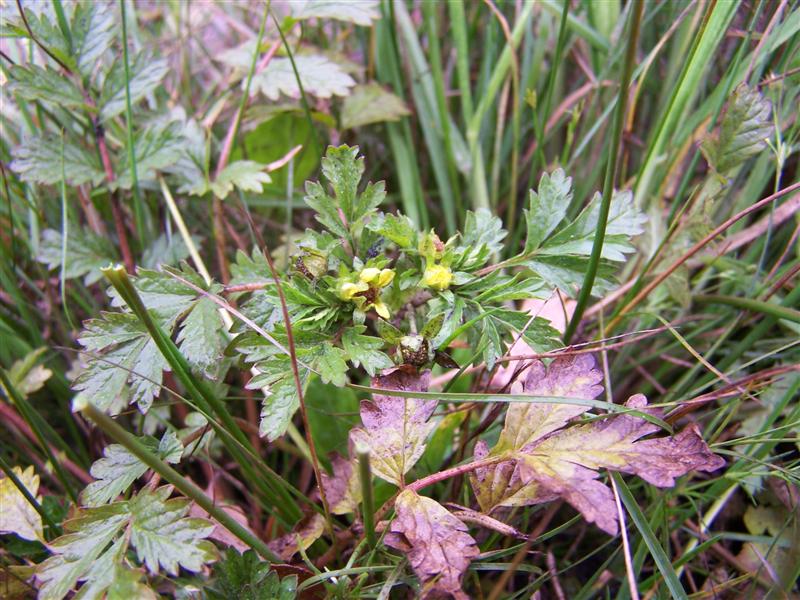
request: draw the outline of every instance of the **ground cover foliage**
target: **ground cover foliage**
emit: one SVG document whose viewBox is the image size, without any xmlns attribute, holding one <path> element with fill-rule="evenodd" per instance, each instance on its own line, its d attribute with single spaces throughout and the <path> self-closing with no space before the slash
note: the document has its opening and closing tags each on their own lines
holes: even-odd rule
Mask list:
<svg viewBox="0 0 800 600">
<path fill-rule="evenodd" d="M 800 190 L 797 172 L 800 9 L 792 2 L 433 2 L 312 0 L 222 3 L 22 1 L 2 5 L 0 72 L 1 123 L 0 291 L 0 596 L 43 598 L 792 598 L 799 595 L 798 509 Z"/>
</svg>

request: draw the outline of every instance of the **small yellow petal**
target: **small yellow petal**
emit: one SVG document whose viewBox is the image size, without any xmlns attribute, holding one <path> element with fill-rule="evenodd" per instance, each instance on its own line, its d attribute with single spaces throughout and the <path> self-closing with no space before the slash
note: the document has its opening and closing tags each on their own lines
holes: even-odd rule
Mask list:
<svg viewBox="0 0 800 600">
<path fill-rule="evenodd" d="M 369 287 L 366 283 L 362 282 L 356 283 L 344 283 L 340 286 L 339 293 L 340 298 L 344 300 L 350 300 L 359 293 L 367 290 Z"/>
<path fill-rule="evenodd" d="M 390 319 L 390 313 L 386 304 L 381 301 L 377 301 L 373 306 L 373 307 L 379 316 L 386 320 Z"/>
<path fill-rule="evenodd" d="M 362 269 L 359 275 L 359 279 L 363 282 L 370 283 L 380 276 L 381 271 L 377 268 L 373 267 Z"/>
<path fill-rule="evenodd" d="M 449 268 L 442 265 L 433 264 L 428 266 L 424 273 L 422 282 L 426 286 L 441 291 L 447 289 L 451 284 L 453 277 L 452 271 Z"/>
<path fill-rule="evenodd" d="M 382 288 L 388 286 L 393 280 L 395 276 L 394 270 L 390 269 L 381 269 L 378 281 L 378 286 Z"/>
</svg>

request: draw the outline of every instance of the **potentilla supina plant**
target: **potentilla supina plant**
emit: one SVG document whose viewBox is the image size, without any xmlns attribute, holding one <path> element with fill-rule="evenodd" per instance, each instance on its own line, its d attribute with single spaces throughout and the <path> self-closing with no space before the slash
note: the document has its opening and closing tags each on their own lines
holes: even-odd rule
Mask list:
<svg viewBox="0 0 800 600">
<path fill-rule="evenodd" d="M 341 299 L 355 303 L 359 310 L 365 313 L 373 309 L 381 318 L 390 319 L 390 312 L 387 305 L 381 298 L 381 291 L 391 284 L 395 276 L 395 270 L 387 268 L 365 267 L 358 272 L 347 275 L 345 279 L 340 278 L 338 289 L 338 294 Z"/>
</svg>

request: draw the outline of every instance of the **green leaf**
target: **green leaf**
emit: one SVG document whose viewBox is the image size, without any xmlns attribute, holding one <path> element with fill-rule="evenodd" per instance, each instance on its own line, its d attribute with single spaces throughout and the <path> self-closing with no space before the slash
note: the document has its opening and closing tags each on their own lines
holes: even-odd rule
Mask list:
<svg viewBox="0 0 800 600">
<path fill-rule="evenodd" d="M 321 55 L 295 55 L 294 61 L 304 93 L 321 98 L 330 98 L 334 96 L 347 96 L 356 81 L 338 64 Z M 296 75 L 289 58 L 273 58 L 267 67 L 252 77 L 250 95 L 260 92 L 271 101 L 277 101 L 282 94 L 294 99 L 299 99 L 301 95 Z"/>
<path fill-rule="evenodd" d="M 410 219 L 406 215 L 381 214 L 372 219 L 367 226 L 368 229 L 384 237 L 397 245 L 400 249 L 411 249 L 416 248 L 417 242 L 417 231 Z"/>
<path fill-rule="evenodd" d="M 171 121 L 154 125 L 146 129 L 137 136 L 134 142 L 134 150 L 137 167 L 137 175 L 139 182 L 147 180 L 155 180 L 157 172 L 175 164 L 185 153 L 186 140 L 183 135 L 180 123 L 176 121 Z M 132 185 L 132 177 L 129 169 L 124 169 L 113 183 L 112 188 L 131 189 Z M 120 164 L 129 165 L 127 149 L 120 158 Z"/>
<path fill-rule="evenodd" d="M 701 149 L 710 166 L 717 172 L 726 175 L 750 157 L 762 151 L 767 145 L 766 141 L 773 135 L 774 126 L 770 118 L 772 104 L 755 89 L 742 82 L 732 93 L 721 119 L 718 130 L 702 142 Z"/>
<path fill-rule="evenodd" d="M 23 99 L 31 101 L 42 101 L 66 108 L 83 109 L 85 105 L 85 100 L 79 89 L 70 79 L 51 69 L 28 63 L 26 66 L 12 65 L 9 69 L 9 78 L 11 82 L 10 91 L 16 94 Z"/>
<path fill-rule="evenodd" d="M 433 317 L 425 324 L 420 333 L 423 338 L 430 340 L 436 337 L 441 329 L 444 321 L 444 314 L 442 313 Z"/>
<path fill-rule="evenodd" d="M 634 251 L 630 238 L 641 233 L 646 217 L 633 205 L 633 194 L 629 191 L 615 191 L 612 197 L 601 258 L 616 261 L 625 261 L 625 255 Z M 540 254 L 553 256 L 574 255 L 590 256 L 600 212 L 601 196 L 597 192 L 592 200 L 578 216 L 575 220 L 549 238 L 539 250 Z"/>
<path fill-rule="evenodd" d="M 107 549 L 109 545 L 129 522 L 128 502 L 120 502 L 114 504 L 80 511 L 76 517 L 67 521 L 62 525 L 66 534 L 50 543 L 49 547 L 53 555 L 37 567 L 37 578 L 40 583 L 38 598 L 45 600 L 61 600 L 75 587 L 79 579 L 85 579 L 95 564 L 112 564 L 120 558 L 125 546 L 120 542 Z M 98 574 L 96 570 L 93 579 L 97 578 Z"/>
<path fill-rule="evenodd" d="M 242 191 L 260 193 L 264 190 L 262 185 L 270 182 L 271 178 L 264 170 L 266 166 L 251 160 L 243 160 L 233 162 L 227 165 L 220 174 L 210 185 L 211 190 L 218 198 L 223 199 L 227 197 L 235 186 Z"/>
<path fill-rule="evenodd" d="M 204 519 L 186 518 L 191 501 L 183 498 L 168 499 L 173 488 L 166 486 L 153 491 L 145 489 L 132 499 L 78 511 L 77 516 L 63 524 L 65 535 L 48 544 L 53 555 L 37 567 L 37 577 L 41 584 L 38 598 L 46 600 L 61 600 L 80 582 L 85 582 L 74 598 L 101 598 L 109 587 L 122 585 L 119 578 L 125 575 L 118 570 L 127 568 L 124 562 L 129 543 L 133 546 L 140 561 L 144 562 L 152 573 L 157 574 L 162 568 L 173 576 L 177 575 L 179 566 L 191 571 L 198 571 L 217 556 L 214 545 L 204 539 L 213 531 L 214 525 Z"/>
<path fill-rule="evenodd" d="M 133 314 L 102 313 L 100 318 L 85 322 L 85 331 L 78 341 L 87 349 L 86 365 L 73 382 L 73 389 L 79 393 L 73 401 L 80 402 L 84 399 L 104 411 L 114 415 L 130 403 L 137 403 L 141 412 L 145 414 L 160 391 L 163 371 L 167 369 L 168 365 L 144 326 Z M 105 350 L 99 355 L 95 355 L 98 350 Z"/>
<path fill-rule="evenodd" d="M 146 53 L 140 53 L 135 57 L 130 65 L 130 79 L 129 83 L 131 104 L 133 105 L 154 91 L 168 72 L 168 64 L 166 60 L 160 59 L 154 59 Z M 126 94 L 124 61 L 117 60 L 107 75 L 103 83 L 99 101 L 100 120 L 104 122 L 113 118 L 126 110 Z"/>
<path fill-rule="evenodd" d="M 176 577 L 179 567 L 196 572 L 201 570 L 204 564 L 213 561 L 216 555 L 216 549 L 212 543 L 204 539 L 214 531 L 214 525 L 205 519 L 193 518 L 186 518 L 191 502 L 184 498 L 169 498 L 172 492 L 171 486 L 164 486 L 153 492 L 143 491 L 130 501 L 131 524 L 130 529 L 130 541 L 137 553 L 139 560 L 144 562 L 150 572 L 156 574 L 162 569 Z"/>
<path fill-rule="evenodd" d="M 369 375 L 373 376 L 382 370 L 393 366 L 394 364 L 390 358 L 380 350 L 384 344 L 383 339 L 361 334 L 367 329 L 362 325 L 346 329 L 342 337 L 342 344 L 347 357 L 355 367 L 362 366 Z"/>
<path fill-rule="evenodd" d="M 342 130 L 349 129 L 382 122 L 392 122 L 399 121 L 402 117 L 410 115 L 410 112 L 401 98 L 383 88 L 379 83 L 372 83 L 357 85 L 344 101 L 340 117 Z"/>
<path fill-rule="evenodd" d="M 527 235 L 524 253 L 528 253 L 539 247 L 543 241 L 549 237 L 564 218 L 572 201 L 572 179 L 566 175 L 563 169 L 557 169 L 551 174 L 543 173 L 539 182 L 538 193 L 531 189 L 529 199 L 529 208 L 524 210 L 527 227 Z"/>
<path fill-rule="evenodd" d="M 92 74 L 103 56 L 111 48 L 117 35 L 117 25 L 119 16 L 112 6 L 98 2 L 81 2 L 76 4 L 70 29 L 73 43 L 73 49 L 77 59 L 77 65 L 80 72 L 84 77 L 89 78 Z"/>
<path fill-rule="evenodd" d="M 377 0 L 361 0 L 357 2 L 352 2 L 345 0 L 298 0 L 290 4 L 291 14 L 294 19 L 300 20 L 312 18 L 333 19 L 349 22 L 368 27 L 381 17 Z"/>
<path fill-rule="evenodd" d="M 47 229 L 42 232 L 37 260 L 47 265 L 49 270 L 61 270 L 63 261 L 63 274 L 65 279 L 84 277 L 84 283 L 89 286 L 101 279 L 100 269 L 109 265 L 117 260 L 117 254 L 113 244 L 108 238 L 96 235 L 87 229 L 80 229 L 70 226 L 67 240 L 66 257 L 63 256 L 63 237 L 61 232 L 53 229 Z"/>
<path fill-rule="evenodd" d="M 146 472 L 148 467 L 123 446 L 118 444 L 111 444 L 103 450 L 104 457 L 94 462 L 89 472 L 96 480 L 88 485 L 82 492 L 81 500 L 85 505 L 93 507 L 105 504 L 115 499 L 129 488 L 132 483 Z M 142 444 L 163 460 L 174 465 L 180 461 L 183 451 L 183 447 L 174 432 L 164 432 L 160 442 L 148 436 L 139 440 Z"/>
<path fill-rule="evenodd" d="M 403 332 L 387 321 L 378 318 L 375 322 L 376 330 L 380 337 L 389 344 L 394 345 L 398 344 L 404 336 Z"/>
<path fill-rule="evenodd" d="M 189 257 L 189 252 L 187 247 L 181 236 L 161 234 L 144 250 L 140 265 L 146 269 L 154 270 L 160 267 L 169 265 L 174 266 L 178 264 Z M 191 237 L 195 244 L 199 246 L 201 240 L 195 236 Z"/>
<path fill-rule="evenodd" d="M 322 347 L 321 354 L 317 360 L 316 365 L 323 383 L 331 383 L 339 387 L 344 386 L 347 381 L 346 373 L 348 368 L 345 359 L 347 356 L 344 350 L 334 346 L 330 343 L 325 343 Z"/>
<path fill-rule="evenodd" d="M 251 257 L 241 250 L 237 250 L 235 260 L 231 265 L 231 277 L 230 286 L 236 286 L 250 284 L 264 284 L 273 283 L 273 278 L 270 271 L 268 262 L 260 249 L 255 248 Z"/>
<path fill-rule="evenodd" d="M 364 158 L 358 156 L 358 147 L 341 146 L 337 147 L 329 146 L 325 156 L 322 160 L 322 168 L 323 174 L 333 187 L 334 197 L 329 196 L 319 183 L 306 182 L 306 203 L 317 212 L 316 219 L 338 237 L 348 237 L 348 231 L 355 232 L 364 218 L 373 213 L 386 196 L 384 182 L 369 183 L 359 196 L 358 187 L 364 171 Z M 339 211 L 343 213 L 346 224 L 342 222 Z"/>
<path fill-rule="evenodd" d="M 17 173 L 23 181 L 49 185 L 62 181 L 62 142 L 60 137 L 52 135 L 31 136 L 12 149 L 13 160 L 10 165 L 11 169 Z M 91 153 L 65 140 L 63 151 L 63 172 L 68 183 L 74 186 L 89 183 L 97 188 L 105 181 L 105 173 L 96 154 Z"/>
<path fill-rule="evenodd" d="M 269 394 L 263 401 L 260 416 L 259 435 L 271 442 L 279 438 L 285 433 L 292 418 L 299 407 L 299 401 L 295 380 L 290 376 L 282 379 L 270 387 Z"/>
<path fill-rule="evenodd" d="M 197 301 L 187 317 L 183 320 L 177 340 L 182 354 L 193 366 L 203 373 L 209 376 L 213 374 L 223 355 L 227 340 L 223 334 L 224 326 L 217 305 L 208 298 L 202 297 Z"/>
<path fill-rule="evenodd" d="M 475 212 L 467 211 L 461 242 L 455 251 L 459 257 L 456 263 L 459 269 L 470 270 L 481 266 L 487 262 L 491 255 L 500 252 L 503 247 L 502 241 L 507 233 L 502 227 L 502 222 L 498 217 L 494 216 L 486 209 L 480 209 Z"/>
<path fill-rule="evenodd" d="M 242 554 L 230 547 L 226 552 L 222 560 L 215 565 L 213 583 L 205 588 L 204 593 L 208 600 L 229 600 L 235 598 L 239 600 L 293 600 L 296 596 L 297 576 L 289 576 L 281 580 L 276 572 L 272 570 L 268 562 L 261 561 L 254 551 L 249 550 Z"/>
</svg>

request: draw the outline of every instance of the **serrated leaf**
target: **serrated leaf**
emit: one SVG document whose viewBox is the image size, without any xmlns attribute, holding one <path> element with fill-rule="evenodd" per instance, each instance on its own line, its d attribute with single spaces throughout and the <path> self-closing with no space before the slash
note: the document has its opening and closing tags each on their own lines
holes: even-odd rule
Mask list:
<svg viewBox="0 0 800 600">
<path fill-rule="evenodd" d="M 145 53 L 139 53 L 132 61 L 129 66 L 130 74 L 129 86 L 131 103 L 133 106 L 146 96 L 154 91 L 168 72 L 168 65 L 166 60 L 153 58 Z M 118 59 L 106 76 L 98 103 L 100 111 L 100 120 L 104 122 L 110 120 L 126 110 L 126 101 L 125 68 L 124 61 Z"/>
<path fill-rule="evenodd" d="M 240 160 L 228 164 L 214 181 L 209 185 L 212 191 L 219 199 L 224 199 L 237 187 L 242 191 L 259 193 L 263 192 L 263 185 L 271 182 L 271 178 L 264 170 L 267 166 L 250 160 Z"/>
<path fill-rule="evenodd" d="M 353 23 L 364 26 L 370 26 L 372 22 L 380 18 L 380 13 L 377 0 L 361 0 L 354 2 L 343 0 L 298 0 L 290 4 L 292 17 L 298 20 L 311 18 L 334 19 Z"/>
<path fill-rule="evenodd" d="M 261 560 L 253 550 L 249 550 L 241 554 L 234 549 L 228 549 L 222 560 L 217 563 L 214 568 L 214 580 L 212 584 L 205 587 L 204 593 L 208 600 L 229 600 L 234 598 L 238 600 L 293 600 L 296 594 L 297 576 L 289 576 L 281 580 L 276 572 L 272 570 L 269 563 Z"/>
<path fill-rule="evenodd" d="M 213 560 L 216 554 L 216 550 L 212 543 L 204 539 L 212 533 L 214 526 L 208 520 L 196 518 L 186 518 L 191 502 L 184 498 L 169 498 L 172 492 L 171 486 L 165 486 L 153 492 L 142 492 L 130 501 L 131 522 L 130 529 L 130 541 L 138 556 L 151 573 L 158 573 L 162 569 L 173 576 L 177 576 L 179 567 L 198 572 L 204 564 Z"/>
<path fill-rule="evenodd" d="M 166 273 L 169 269 L 158 271 L 139 269 L 136 276 L 132 280 L 146 308 L 153 313 L 158 319 L 171 328 L 174 323 L 187 313 L 202 297 L 193 289 Z M 174 271 L 179 275 L 201 289 L 206 289 L 206 285 L 203 279 L 191 268 L 184 264 L 181 269 Z M 124 308 L 125 304 L 116 292 L 112 290 L 112 306 Z"/>
<path fill-rule="evenodd" d="M 538 191 L 530 190 L 528 209 L 524 210 L 527 227 L 527 235 L 524 253 L 528 253 L 539 247 L 545 239 L 549 237 L 564 218 L 572 201 L 572 179 L 566 175 L 563 169 L 557 169 L 551 174 L 543 173 L 539 182 Z"/>
<path fill-rule="evenodd" d="M 402 249 L 410 249 L 416 247 L 417 232 L 412 222 L 407 216 L 399 214 L 395 215 L 391 214 L 381 214 L 368 223 L 367 228 L 384 237 L 394 243 Z"/>
<path fill-rule="evenodd" d="M 105 313 L 98 319 L 89 320 L 85 324 L 86 331 L 78 341 L 91 353 L 86 359 L 86 368 L 81 371 L 73 382 L 73 389 L 79 392 L 74 402 L 78 402 L 80 398 L 85 398 L 101 410 L 115 414 L 130 403 L 137 403 L 141 412 L 145 414 L 160 391 L 163 371 L 170 367 L 143 325 L 131 314 Z M 96 357 L 94 352 L 114 346 Z"/>
<path fill-rule="evenodd" d="M 81 500 L 86 506 L 93 507 L 105 504 L 115 499 L 129 488 L 132 483 L 146 472 L 148 468 L 140 459 L 130 453 L 124 446 L 117 444 L 111 444 L 104 449 L 103 453 L 104 457 L 94 462 L 89 472 L 96 480 L 88 485 L 81 494 Z M 182 460 L 183 446 L 173 431 L 164 432 L 160 442 L 150 437 L 142 438 L 138 441 L 164 461 L 175 464 Z"/>
<path fill-rule="evenodd" d="M 76 517 L 63 523 L 65 534 L 48 545 L 53 555 L 38 566 L 37 577 L 41 584 L 38 598 L 46 600 L 61 600 L 80 582 L 85 582 L 75 597 L 84 599 L 101 597 L 106 590 L 114 585 L 119 573 L 117 569 L 125 567 L 123 562 L 129 542 L 133 547 L 140 561 L 144 562 L 152 573 L 157 574 L 162 568 L 172 575 L 177 575 L 179 566 L 192 571 L 199 571 L 203 565 L 215 558 L 215 546 L 204 539 L 213 529 L 213 525 L 203 519 L 185 518 L 190 502 L 183 498 L 168 499 L 173 489 L 168 486 L 153 491 L 145 489 L 132 499 L 79 511 Z"/>
<path fill-rule="evenodd" d="M 570 297 L 575 297 L 577 291 L 582 284 L 589 264 L 589 256 L 554 256 L 534 255 L 531 259 L 524 261 L 526 265 L 544 281 L 551 286 L 557 288 Z M 599 296 L 612 289 L 616 282 L 614 275 L 617 269 L 610 261 L 600 259 L 597 274 L 592 290 L 593 295 Z"/>
<path fill-rule="evenodd" d="M 23 99 L 31 101 L 42 101 L 66 108 L 70 108 L 82 110 L 85 106 L 85 100 L 77 86 L 68 78 L 54 70 L 41 67 L 35 64 L 28 64 L 24 66 L 13 65 L 9 68 L 10 91 Z"/>
<path fill-rule="evenodd" d="M 53 555 L 37 567 L 37 578 L 40 582 L 38 599 L 43 600 L 59 600 L 67 595 L 79 581 L 86 578 L 93 565 L 103 561 L 113 563 L 113 559 L 119 556 L 123 548 L 123 543 L 116 544 L 109 549 L 107 548 L 129 521 L 128 507 L 126 501 L 78 512 L 78 516 L 63 523 L 65 534 L 48 545 Z"/>
<path fill-rule="evenodd" d="M 362 401 L 360 411 L 363 427 L 351 429 L 350 437 L 353 443 L 360 444 L 369 449 L 372 468 L 375 474 L 391 483 L 401 486 L 405 475 L 424 453 L 426 439 L 436 424 L 427 421 L 436 408 L 437 400 L 424 400 L 375 394 L 372 401 Z M 371 387 L 409 391 L 427 391 L 430 379 L 430 371 L 418 375 L 399 369 L 386 375 L 373 378 Z"/>
<path fill-rule="evenodd" d="M 289 375 L 270 386 L 269 395 L 264 398 L 260 415 L 259 435 L 267 438 L 268 441 L 274 441 L 284 434 L 292 418 L 299 407 L 299 399 L 296 384 L 292 376 Z"/>
<path fill-rule="evenodd" d="M 384 369 L 390 368 L 394 364 L 390 358 L 380 350 L 384 344 L 383 340 L 372 336 L 362 335 L 366 328 L 362 325 L 346 329 L 342 337 L 342 344 L 347 357 L 355 367 L 362 366 L 368 374 L 372 376 Z"/>
<path fill-rule="evenodd" d="M 452 597 L 457 600 L 466 600 L 470 597 L 461 589 L 461 581 L 472 560 L 480 554 L 476 542 L 467 532 L 467 527 L 433 499 L 421 496 L 411 490 L 404 490 L 395 501 L 396 515 L 384 539 L 385 544 L 401 551 L 406 555 L 421 584 L 421 598 Z"/>
<path fill-rule="evenodd" d="M 144 250 L 140 266 L 146 269 L 155 270 L 162 266 L 174 266 L 178 264 L 189 257 L 189 251 L 181 236 L 176 234 L 169 236 L 165 234 L 161 234 Z M 200 246 L 200 239 L 195 236 L 191 237 L 196 246 Z"/>
<path fill-rule="evenodd" d="M 304 92 L 320 98 L 330 98 L 334 96 L 347 96 L 356 81 L 336 63 L 321 55 L 300 55 L 294 57 L 295 66 Z M 252 77 L 250 92 L 251 97 L 259 92 L 272 101 L 276 101 L 283 95 L 298 100 L 301 95 L 296 75 L 289 58 L 274 58 L 265 69 Z"/>
<path fill-rule="evenodd" d="M 502 241 L 508 233 L 502 228 L 502 221 L 497 217 L 492 215 L 488 209 L 480 209 L 476 212 L 467 211 L 461 242 L 455 250 L 458 257 L 458 268 L 464 270 L 474 269 L 485 264 L 492 255 L 503 249 Z"/>
<path fill-rule="evenodd" d="M 34 541 L 44 541 L 42 519 L 40 515 L 10 478 L 4 476 L 0 481 L 0 533 L 12 533 L 24 539 Z M 41 505 L 42 497 L 38 495 L 40 480 L 39 476 L 35 472 L 33 466 L 29 466 L 23 471 L 21 467 L 15 466 L 11 470 L 30 495 Z"/>
<path fill-rule="evenodd" d="M 604 242 L 601 256 L 607 260 L 624 261 L 627 253 L 633 252 L 634 248 L 630 243 L 629 238 L 641 233 L 646 217 L 633 205 L 633 194 L 629 191 L 615 191 L 611 200 Z M 574 255 L 589 256 L 591 253 L 600 213 L 601 196 L 597 192 L 591 202 L 581 212 L 575 220 L 549 238 L 539 250 L 539 254 L 553 256 Z"/>
<path fill-rule="evenodd" d="M 202 297 L 196 302 L 188 316 L 182 322 L 177 340 L 181 352 L 190 364 L 207 376 L 211 376 L 222 358 L 227 341 L 224 335 L 224 325 L 217 306 L 213 301 L 206 297 Z"/>
<path fill-rule="evenodd" d="M 772 136 L 774 126 L 770 118 L 772 104 L 756 90 L 742 82 L 733 92 L 727 104 L 717 131 L 702 142 L 701 148 L 706 159 L 715 171 L 723 175 L 728 173 L 752 156 L 758 153 L 766 147 L 766 140 Z"/>
<path fill-rule="evenodd" d="M 113 244 L 107 238 L 96 235 L 86 229 L 77 229 L 70 226 L 66 249 L 66 257 L 63 253 L 63 237 L 61 232 L 53 229 L 45 229 L 42 234 L 37 261 L 46 264 L 49 270 L 61 270 L 63 261 L 63 275 L 65 279 L 84 277 L 84 283 L 89 286 L 102 278 L 100 269 L 116 261 L 117 254 Z"/>
<path fill-rule="evenodd" d="M 315 219 L 325 227 L 332 233 L 342 238 L 346 238 L 348 234 L 347 228 L 345 226 L 340 217 L 335 200 L 329 197 L 322 186 L 317 183 L 308 181 L 305 188 L 306 193 L 305 200 L 306 204 L 316 212 Z"/>
<path fill-rule="evenodd" d="M 90 77 L 102 57 L 112 46 L 117 34 L 118 17 L 111 2 L 104 2 L 96 1 L 78 3 L 75 8 L 70 29 L 72 37 L 74 52 L 76 56 L 78 69 L 85 78 Z"/>
<path fill-rule="evenodd" d="M 325 343 L 322 347 L 321 354 L 317 360 L 316 365 L 321 378 L 324 383 L 331 383 L 339 387 L 343 386 L 347 381 L 346 373 L 348 368 L 345 360 L 346 354 L 343 350 L 329 343 Z"/>
<path fill-rule="evenodd" d="M 137 177 L 140 182 L 150 179 L 155 179 L 157 171 L 164 170 L 176 163 L 184 154 L 186 141 L 182 134 L 180 122 L 173 122 L 157 124 L 146 129 L 138 134 L 134 142 L 134 151 L 137 168 Z M 111 188 L 132 189 L 132 177 L 129 169 L 124 169 L 112 184 Z M 120 164 L 129 165 L 128 153 L 126 149 L 120 158 Z"/>
<path fill-rule="evenodd" d="M 12 149 L 13 160 L 10 165 L 11 169 L 17 173 L 23 181 L 48 185 L 62 181 L 62 165 L 61 138 L 53 135 L 31 136 Z M 105 174 L 98 157 L 67 140 L 64 144 L 63 153 L 63 172 L 68 183 L 74 186 L 89 183 L 97 187 L 105 180 Z"/>
<path fill-rule="evenodd" d="M 375 82 L 356 86 L 344 101 L 340 117 L 342 130 L 349 129 L 382 122 L 394 122 L 411 114 L 402 99 L 385 89 L 379 84 Z"/>
<path fill-rule="evenodd" d="M 624 414 L 560 430 L 544 439 L 539 438 L 513 454 L 519 461 L 523 483 L 538 483 L 546 493 L 557 494 L 578 509 L 589 522 L 594 522 L 607 533 L 615 535 L 618 529 L 614 500 L 609 488 L 597 480 L 597 469 L 602 468 L 636 474 L 653 485 L 666 488 L 674 485 L 675 478 L 694 470 L 713 471 L 724 465 L 724 461 L 711 452 L 695 426 L 690 426 L 674 436 L 640 440 L 640 438 L 658 431 L 659 427 L 640 417 Z M 647 402 L 643 395 L 635 395 L 628 400 L 626 407 L 641 410 L 645 409 Z"/>
<path fill-rule="evenodd" d="M 602 393 L 603 374 L 596 366 L 594 358 L 589 353 L 556 358 L 547 368 L 539 359 L 531 362 L 526 379 L 523 383 L 523 393 L 538 396 L 593 399 Z M 569 420 L 586 412 L 589 407 L 570 404 L 532 403 L 519 402 L 510 404 L 506 414 L 505 424 L 493 453 L 501 453 L 511 450 L 518 450 L 543 438 L 549 434 L 565 426 Z"/>
<path fill-rule="evenodd" d="M 114 570 L 113 580 L 107 591 L 106 600 L 128 600 L 135 598 L 138 600 L 158 600 L 159 596 L 143 581 L 143 573 L 138 570 L 132 570 L 118 564 Z M 80 600 L 84 597 L 76 595 L 75 600 Z"/>
</svg>

